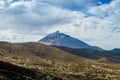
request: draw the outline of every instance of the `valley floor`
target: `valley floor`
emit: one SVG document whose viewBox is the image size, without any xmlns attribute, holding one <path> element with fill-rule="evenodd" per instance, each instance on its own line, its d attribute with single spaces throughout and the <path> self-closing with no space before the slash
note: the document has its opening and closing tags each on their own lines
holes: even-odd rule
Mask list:
<svg viewBox="0 0 120 80">
<path fill-rule="evenodd" d="M 0 68 L 0 80 L 23 80 L 21 79 L 30 80 L 120 80 L 120 64 L 118 63 L 99 63 L 99 62 L 86 59 L 81 59 L 79 63 L 67 62 L 60 61 L 56 60 L 43 59 L 38 57 L 28 57 L 30 58 L 24 57 L 20 57 L 13 55 L 8 55 L 6 56 L 2 56 L 0 57 L 0 66 L 4 65 L 1 62 L 2 62 L 6 63 L 8 67 L 11 64 L 12 69 L 13 70 L 1 67 Z M 16 70 L 15 71 L 13 67 L 13 66 L 15 67 L 17 66 Z M 17 70 L 18 69 L 24 70 L 22 71 Z M 30 75 L 33 74 L 34 72 L 34 75 Z M 24 71 L 24 75 L 23 73 Z M 35 75 L 36 74 L 38 75 Z"/>
</svg>

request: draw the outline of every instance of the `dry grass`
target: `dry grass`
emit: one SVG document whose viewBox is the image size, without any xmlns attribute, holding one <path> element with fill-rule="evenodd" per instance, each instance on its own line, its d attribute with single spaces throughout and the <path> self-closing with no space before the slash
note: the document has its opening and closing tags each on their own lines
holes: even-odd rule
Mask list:
<svg viewBox="0 0 120 80">
<path fill-rule="evenodd" d="M 67 53 L 58 49 L 47 46 L 41 45 L 42 44 L 32 43 L 24 43 L 24 45 L 16 44 L 12 48 L 6 44 L 8 50 L 6 50 L 6 46 L 2 47 L 0 47 L 0 61 L 8 62 L 15 65 L 40 72 L 51 75 L 57 77 L 59 77 L 64 80 L 120 80 L 120 64 L 118 63 L 103 63 L 92 60 L 81 58 L 75 57 L 77 56 L 70 55 Z M 17 52 L 21 53 L 22 55 L 17 55 Z M 13 50 L 10 54 L 9 51 L 9 47 L 11 51 L 12 50 Z M 4 77 L 5 76 L 0 76 L 0 79 Z M 32 55 L 27 56 L 29 53 Z M 27 52 L 23 54 L 22 52 Z M 25 54 L 27 54 L 27 55 L 23 55 Z M 44 52 L 44 56 L 43 54 Z"/>
</svg>

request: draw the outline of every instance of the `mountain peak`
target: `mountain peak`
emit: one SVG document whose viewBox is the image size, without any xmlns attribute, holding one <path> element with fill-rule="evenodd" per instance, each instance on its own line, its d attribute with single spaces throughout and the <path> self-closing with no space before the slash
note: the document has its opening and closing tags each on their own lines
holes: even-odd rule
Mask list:
<svg viewBox="0 0 120 80">
<path fill-rule="evenodd" d="M 61 31 L 57 31 L 55 32 L 50 34 L 46 36 L 37 42 L 47 45 L 61 46 L 73 48 L 81 48 L 94 49 L 100 50 L 101 48 L 93 46 L 91 46 L 86 43 L 82 41 L 77 39 L 65 34 L 60 32 Z"/>
<path fill-rule="evenodd" d="M 60 33 L 60 31 L 56 31 L 55 33 Z"/>
<path fill-rule="evenodd" d="M 59 31 L 57 31 L 50 34 L 51 35 L 60 35 L 62 33 Z"/>
<path fill-rule="evenodd" d="M 57 31 L 52 33 L 51 33 L 46 36 L 51 35 L 60 35 L 58 36 L 63 35 L 67 35 L 59 31 Z"/>
</svg>

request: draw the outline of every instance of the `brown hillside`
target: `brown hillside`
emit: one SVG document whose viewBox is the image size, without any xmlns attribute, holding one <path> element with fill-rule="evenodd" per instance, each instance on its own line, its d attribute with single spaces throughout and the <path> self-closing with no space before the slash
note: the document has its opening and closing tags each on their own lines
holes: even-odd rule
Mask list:
<svg viewBox="0 0 120 80">
<path fill-rule="evenodd" d="M 75 62 L 73 61 L 78 62 L 80 58 L 80 57 L 70 54 L 59 49 L 49 46 L 38 43 L 33 42 L 30 42 L 26 43 L 19 43 L 19 45 L 21 45 L 29 51 L 37 56 L 42 57 L 40 58 L 50 59 L 54 59 L 52 60 L 56 59 L 55 60 L 67 61 L 72 62 L 70 61 Z"/>
<path fill-rule="evenodd" d="M 24 57 L 35 56 L 42 58 L 54 60 L 66 61 L 71 62 L 78 62 L 80 58 L 79 57 L 68 53 L 56 48 L 49 46 L 43 45 L 39 43 L 34 42 L 22 43 L 12 43 L 4 42 L 0 42 L 0 55 L 4 55 L 11 54 L 20 56 Z"/>
</svg>

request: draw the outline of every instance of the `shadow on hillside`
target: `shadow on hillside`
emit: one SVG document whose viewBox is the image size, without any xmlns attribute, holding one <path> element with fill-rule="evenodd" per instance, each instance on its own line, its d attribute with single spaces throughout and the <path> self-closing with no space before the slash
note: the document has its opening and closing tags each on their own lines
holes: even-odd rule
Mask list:
<svg viewBox="0 0 120 80">
<path fill-rule="evenodd" d="M 29 69 L 25 68 L 15 65 L 11 64 L 7 62 L 0 61 L 0 80 L 35 80 L 33 79 L 38 80 L 63 80 L 61 78 L 55 77 L 42 73 Z"/>
</svg>

